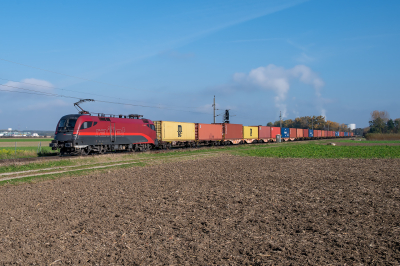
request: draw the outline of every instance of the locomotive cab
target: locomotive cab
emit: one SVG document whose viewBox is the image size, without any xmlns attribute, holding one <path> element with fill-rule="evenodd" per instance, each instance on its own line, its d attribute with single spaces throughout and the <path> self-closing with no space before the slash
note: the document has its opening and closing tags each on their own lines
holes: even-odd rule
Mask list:
<svg viewBox="0 0 400 266">
<path fill-rule="evenodd" d="M 70 114 L 72 115 L 67 115 L 62 117 L 58 123 L 56 129 L 55 133 L 55 137 L 50 146 L 53 150 L 62 149 L 66 149 L 69 151 L 73 151 L 73 143 L 77 136 L 76 135 L 76 128 L 78 119 L 83 115 L 74 114 Z"/>
</svg>

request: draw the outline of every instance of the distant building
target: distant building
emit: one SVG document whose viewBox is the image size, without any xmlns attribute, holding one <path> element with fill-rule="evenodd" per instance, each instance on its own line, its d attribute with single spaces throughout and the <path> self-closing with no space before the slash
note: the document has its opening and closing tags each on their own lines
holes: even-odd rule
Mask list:
<svg viewBox="0 0 400 266">
<path fill-rule="evenodd" d="M 347 127 L 351 130 L 355 130 L 356 128 L 356 124 L 347 124 Z"/>
<path fill-rule="evenodd" d="M 39 137 L 38 133 L 34 133 L 30 136 L 35 137 Z"/>
</svg>

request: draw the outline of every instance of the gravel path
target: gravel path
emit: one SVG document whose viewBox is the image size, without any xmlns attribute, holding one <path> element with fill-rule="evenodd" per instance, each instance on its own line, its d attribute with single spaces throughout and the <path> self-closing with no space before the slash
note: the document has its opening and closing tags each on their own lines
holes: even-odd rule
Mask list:
<svg viewBox="0 0 400 266">
<path fill-rule="evenodd" d="M 384 264 L 400 265 L 400 160 L 304 159 L 290 159 L 220 156 L 211 158 L 150 166 L 112 170 L 104 173 L 15 186 L 0 187 L 0 264 L 79 265 L 162 265 L 168 264 L 199 265 L 271 265 Z"/>
</svg>

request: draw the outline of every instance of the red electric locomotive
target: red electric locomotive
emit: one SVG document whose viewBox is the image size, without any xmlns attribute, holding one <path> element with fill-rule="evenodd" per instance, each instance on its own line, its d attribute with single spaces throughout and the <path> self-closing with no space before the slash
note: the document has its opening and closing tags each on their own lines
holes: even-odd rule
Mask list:
<svg viewBox="0 0 400 266">
<path fill-rule="evenodd" d="M 155 127 L 152 121 L 144 118 L 140 115 L 130 115 L 126 116 L 122 115 L 117 116 L 100 114 L 96 116 L 90 115 L 88 112 L 81 109 L 80 114 L 75 114 L 63 116 L 60 120 L 56 128 L 55 137 L 50 146 L 54 150 L 59 149 L 61 155 L 65 154 L 84 155 L 91 153 L 98 153 L 102 154 L 108 151 L 126 150 L 133 151 L 145 151 L 158 145 L 156 134 Z"/>
</svg>

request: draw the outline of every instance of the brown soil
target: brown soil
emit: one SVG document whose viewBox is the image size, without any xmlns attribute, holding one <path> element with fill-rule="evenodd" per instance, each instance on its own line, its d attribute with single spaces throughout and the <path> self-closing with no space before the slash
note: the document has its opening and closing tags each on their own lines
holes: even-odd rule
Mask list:
<svg viewBox="0 0 400 266">
<path fill-rule="evenodd" d="M 0 187 L 0 264 L 77 265 L 169 265 L 173 264 L 194 265 L 271 265 L 325 265 L 329 264 L 340 265 L 349 264 L 400 265 L 400 160 L 304 159 L 279 159 L 225 156 L 192 161 L 116 170 L 105 173 L 16 186 Z"/>
</svg>

